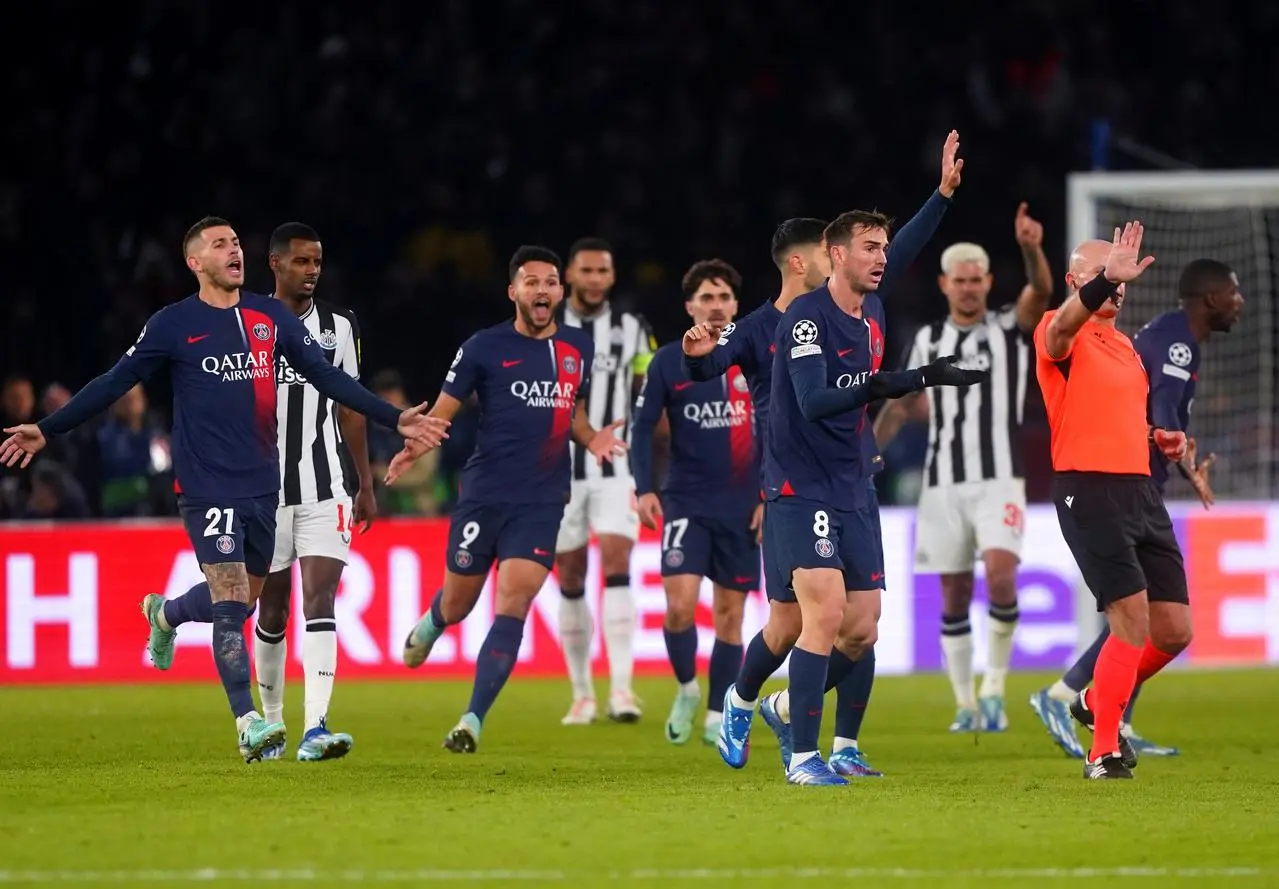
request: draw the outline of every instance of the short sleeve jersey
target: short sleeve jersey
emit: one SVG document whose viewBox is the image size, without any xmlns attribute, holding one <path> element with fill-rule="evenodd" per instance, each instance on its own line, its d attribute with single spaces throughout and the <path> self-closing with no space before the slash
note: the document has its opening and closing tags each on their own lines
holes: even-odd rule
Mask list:
<svg viewBox="0 0 1279 889">
<path fill-rule="evenodd" d="M 1077 334 L 1068 355 L 1055 359 L 1048 354 L 1046 343 L 1047 329 L 1057 311 L 1047 311 L 1034 331 L 1037 378 L 1043 394 L 1051 432 L 1052 463 L 1055 470 L 1134 475 L 1150 475 L 1150 457 L 1148 447 L 1147 403 L 1148 385 L 1146 371 L 1130 339 L 1115 327 L 1089 319 Z"/>
<path fill-rule="evenodd" d="M 481 413 L 474 451 L 462 473 L 459 486 L 459 502 L 524 503 L 562 503 L 568 500 L 571 480 L 570 439 L 575 409 L 587 391 L 594 350 L 592 338 L 581 329 L 559 326 L 551 337 L 539 340 L 518 332 L 511 321 L 477 332 L 459 348 L 442 388 L 445 394 L 464 401 L 473 393 L 478 397 Z"/>
</svg>

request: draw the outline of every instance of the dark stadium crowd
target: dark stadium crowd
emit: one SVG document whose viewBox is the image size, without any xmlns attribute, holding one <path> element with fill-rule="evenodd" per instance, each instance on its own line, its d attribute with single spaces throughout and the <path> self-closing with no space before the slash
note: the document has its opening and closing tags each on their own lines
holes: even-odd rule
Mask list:
<svg viewBox="0 0 1279 889">
<path fill-rule="evenodd" d="M 1014 299 L 1024 277 L 1011 223 L 1020 200 L 1044 223 L 1049 257 L 1059 282 L 1066 255 L 1065 175 L 1091 166 L 1091 121 L 1108 118 L 1121 136 L 1201 167 L 1263 166 L 1273 162 L 1272 130 L 1262 121 L 1279 72 L 1268 54 L 1245 51 L 1239 41 L 1279 36 L 1279 6 L 1225 0 L 1209 9 L 1185 0 L 1148 4 L 982 2 L 921 12 L 911 4 L 659 3 L 397 3 L 281 2 L 240 18 L 218 7 L 152 0 L 108 7 L 53 0 L 30 9 L 29 52 L 8 52 L 0 84 L 9 112 L 0 136 L 0 259 L 4 267 L 3 412 L 7 425 L 49 413 L 130 345 L 150 313 L 195 289 L 179 253 L 182 231 L 207 212 L 229 217 L 245 239 L 250 290 L 270 291 L 265 239 L 276 225 L 296 218 L 318 229 L 326 251 L 319 296 L 355 309 L 364 335 L 363 382 L 404 405 L 432 397 L 460 341 L 507 315 L 505 260 L 523 242 L 565 250 L 574 238 L 594 234 L 612 242 L 619 275 L 616 298 L 648 317 L 662 343 L 680 336 L 687 320 L 677 282 L 692 261 L 718 255 L 745 276 L 744 311 L 776 293 L 767 244 L 778 220 L 874 205 L 904 222 L 937 185 L 940 144 L 951 127 L 960 131 L 965 180 L 938 235 L 889 302 L 889 355 L 901 355 L 918 324 L 945 312 L 935 281 L 939 251 L 955 239 L 981 242 L 993 256 L 996 304 Z M 0 517 L 15 518 L 162 515 L 174 509 L 166 436 L 168 393 L 162 382 L 133 392 L 91 426 L 56 442 L 28 473 L 0 475 Z M 382 500 L 387 512 L 434 513 L 448 510 L 452 480 L 468 453 L 467 423 L 461 420 L 449 445 Z M 908 475 L 922 460 L 924 434 L 916 422 L 887 453 L 887 499 L 910 502 Z M 1046 496 L 1047 456 L 1041 404 L 1035 395 L 1026 440 L 1031 499 Z M 399 444 L 378 431 L 370 444 L 374 463 L 385 463 Z"/>
</svg>

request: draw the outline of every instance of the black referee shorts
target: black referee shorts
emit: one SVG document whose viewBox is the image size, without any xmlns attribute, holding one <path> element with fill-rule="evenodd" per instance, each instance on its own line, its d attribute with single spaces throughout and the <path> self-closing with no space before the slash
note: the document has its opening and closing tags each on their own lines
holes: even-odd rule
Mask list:
<svg viewBox="0 0 1279 889">
<path fill-rule="evenodd" d="M 1078 472 L 1057 473 L 1053 483 L 1053 497 L 1062 533 L 1100 610 L 1112 603 L 1146 589 L 1149 601 L 1189 604 L 1187 582 L 1182 555 L 1160 491 L 1149 476 Z"/>
</svg>

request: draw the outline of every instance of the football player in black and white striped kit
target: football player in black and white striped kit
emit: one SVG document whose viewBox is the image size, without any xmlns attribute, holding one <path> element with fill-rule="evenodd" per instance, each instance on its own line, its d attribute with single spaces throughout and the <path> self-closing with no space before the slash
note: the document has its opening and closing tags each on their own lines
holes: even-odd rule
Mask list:
<svg viewBox="0 0 1279 889">
<path fill-rule="evenodd" d="M 282 721 L 286 657 L 286 631 L 289 618 L 293 562 L 300 562 L 305 626 L 301 656 L 305 678 L 305 725 L 296 758 L 305 761 L 337 758 L 350 751 L 352 736 L 327 730 L 327 713 L 337 665 L 335 598 L 356 527 L 366 531 L 377 510 L 368 455 L 365 418 L 326 399 L 281 357 L 276 368 L 281 490 L 274 557 L 259 600 L 254 656 L 262 707 L 275 721 Z M 275 296 L 295 312 L 329 360 L 355 379 L 359 379 L 360 333 L 353 312 L 313 298 L 324 260 L 318 233 L 299 222 L 279 226 L 271 236 L 268 258 L 276 280 Z M 347 448 L 359 482 L 354 499 L 348 494 L 341 450 Z M 269 758 L 283 754 L 283 743 Z"/>
<path fill-rule="evenodd" d="M 586 594 L 588 540 L 592 531 L 598 537 L 603 588 L 600 617 L 609 661 L 611 687 L 606 714 L 617 722 L 636 722 L 642 714 L 632 689 L 633 641 L 636 628 L 636 608 L 630 581 L 631 552 L 640 530 L 628 457 L 623 455 L 602 466 L 574 442 L 571 446 L 573 469 L 571 499 L 565 510 L 557 543 L 556 569 L 562 593 L 559 615 L 560 636 L 573 693 L 571 709 L 561 722 L 566 725 L 588 724 L 596 719 L 597 707 L 590 667 L 594 628 Z M 588 402 L 589 420 L 598 429 L 620 420 L 627 420 L 657 344 L 644 317 L 613 307 L 608 298 L 615 281 L 612 248 L 600 238 L 583 238 L 574 243 L 569 251 L 565 279 L 571 288 L 559 311 L 559 324 L 591 331 L 596 346 Z"/>
<path fill-rule="evenodd" d="M 906 366 L 918 366 L 946 356 L 959 355 L 961 366 L 991 371 L 987 380 L 966 390 L 934 390 L 914 396 L 928 399 L 929 443 L 917 515 L 915 570 L 923 574 L 939 574 L 942 590 L 941 645 L 958 710 L 950 731 L 1005 731 L 1004 688 L 1018 616 L 1016 577 L 1024 528 L 1026 498 L 1020 441 L 1026 393 L 1034 369 L 1031 338 L 1052 293 L 1051 271 L 1042 247 L 1043 226 L 1029 215 L 1024 201 L 1017 209 L 1014 229 L 1028 279 L 1015 303 L 990 311 L 987 298 L 993 282 L 988 253 L 976 243 L 956 243 L 942 253 L 939 285 L 949 304 L 949 316 L 922 328 L 914 340 Z M 980 690 L 974 694 L 972 630 L 970 612 L 974 583 L 974 563 L 982 561 L 989 598 L 987 666 Z M 882 449 L 896 433 L 911 411 L 913 398 L 888 402 L 875 423 L 876 439 Z"/>
</svg>

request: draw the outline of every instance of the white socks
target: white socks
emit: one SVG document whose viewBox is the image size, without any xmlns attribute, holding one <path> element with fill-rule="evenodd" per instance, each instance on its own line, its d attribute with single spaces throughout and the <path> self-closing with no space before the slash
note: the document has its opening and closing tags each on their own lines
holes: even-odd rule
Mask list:
<svg viewBox="0 0 1279 889">
<path fill-rule="evenodd" d="M 316 727 L 327 714 L 332 694 L 336 671 L 337 651 L 336 624 L 334 618 L 318 618 L 307 621 L 303 641 L 303 659 L 305 699 L 305 729 L 309 730 Z"/>
<path fill-rule="evenodd" d="M 746 710 L 753 710 L 755 706 L 755 700 L 747 701 L 738 694 L 735 684 L 730 689 L 730 702 L 733 707 Z"/>
<path fill-rule="evenodd" d="M 637 611 L 632 591 L 629 584 L 606 587 L 603 592 L 602 621 L 609 662 L 612 693 L 632 692 L 633 660 L 633 642 L 637 621 Z"/>
<path fill-rule="evenodd" d="M 254 662 L 260 698 L 263 710 L 263 716 L 268 723 L 282 722 L 283 718 L 283 709 L 287 648 L 286 633 L 273 634 L 266 632 L 259 626 L 254 631 Z"/>
<path fill-rule="evenodd" d="M 1015 604 L 1009 608 L 998 608 L 992 605 L 990 618 L 988 622 L 988 662 L 979 693 L 979 697 L 1004 697 L 1005 682 L 1009 669 L 1014 636 L 1017 626 L 1017 608 Z M 1004 618 L 996 617 L 997 612 Z"/>
<path fill-rule="evenodd" d="M 947 671 L 958 707 L 976 710 L 976 699 L 974 693 L 973 664 L 973 641 L 971 631 L 960 634 L 942 634 L 941 644 Z"/>
<path fill-rule="evenodd" d="M 595 697 L 591 673 L 590 653 L 594 630 L 591 613 L 584 595 L 573 598 L 561 596 L 559 611 L 559 631 L 567 669 L 572 686 L 574 700 Z"/>
<path fill-rule="evenodd" d="M 1078 696 L 1079 690 L 1070 688 L 1063 680 L 1059 679 L 1048 689 L 1049 698 L 1069 704 Z"/>
</svg>

